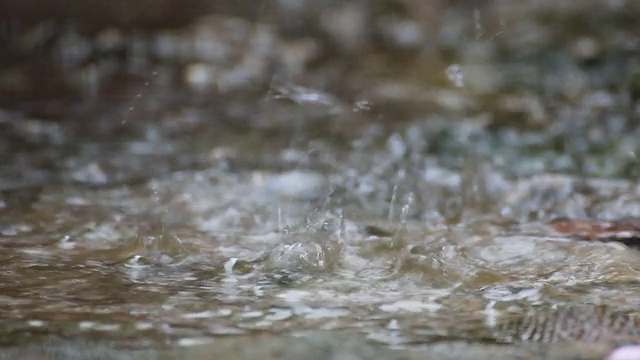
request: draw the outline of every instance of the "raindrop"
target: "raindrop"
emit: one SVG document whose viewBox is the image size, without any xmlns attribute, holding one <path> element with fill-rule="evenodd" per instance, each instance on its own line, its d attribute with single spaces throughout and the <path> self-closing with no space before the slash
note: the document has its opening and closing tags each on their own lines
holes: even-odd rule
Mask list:
<svg viewBox="0 0 640 360">
<path fill-rule="evenodd" d="M 459 88 L 464 87 L 464 75 L 459 65 L 455 64 L 453 64 L 446 68 L 445 73 L 447 77 L 454 85 L 454 86 L 459 87 Z"/>
<path fill-rule="evenodd" d="M 338 216 L 339 224 L 338 229 L 338 233 L 337 235 L 339 240 L 344 240 L 344 237 L 346 233 L 346 226 L 344 216 L 342 209 L 343 208 L 337 208 L 336 211 Z"/>
<path fill-rule="evenodd" d="M 126 124 L 130 115 L 135 109 L 137 104 L 142 98 L 144 94 L 142 92 L 137 94 L 136 94 L 127 109 L 127 111 L 124 117 L 121 122 L 121 124 Z M 145 91 L 147 87 L 148 88 L 151 82 L 149 81 L 144 82 Z M 157 77 L 157 72 L 155 71 L 151 73 L 153 78 Z"/>
<path fill-rule="evenodd" d="M 406 224 L 408 219 L 411 208 L 415 201 L 414 193 L 410 192 L 406 197 L 404 204 L 401 209 L 399 221 L 399 224 L 393 237 L 395 245 L 399 248 L 403 248 L 406 244 L 405 241 L 404 236 L 407 232 L 407 228 Z M 402 260 L 403 256 L 399 257 L 396 266 L 398 270 L 404 260 Z"/>
<path fill-rule="evenodd" d="M 405 204 L 402 208 L 400 216 L 400 224 L 403 228 L 405 226 L 411 209 L 415 201 L 415 197 L 413 192 L 410 192 L 407 196 L 407 198 Z"/>
<path fill-rule="evenodd" d="M 391 222 L 395 216 L 395 209 L 397 198 L 398 185 L 394 185 L 392 192 L 392 195 L 389 208 L 388 219 Z"/>
</svg>

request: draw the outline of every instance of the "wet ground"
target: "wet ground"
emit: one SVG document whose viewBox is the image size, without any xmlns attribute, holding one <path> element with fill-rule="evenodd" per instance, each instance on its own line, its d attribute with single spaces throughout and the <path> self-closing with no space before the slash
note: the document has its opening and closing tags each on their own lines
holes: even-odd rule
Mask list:
<svg viewBox="0 0 640 360">
<path fill-rule="evenodd" d="M 548 1 L 303 1 L 276 1 L 244 6 L 215 2 L 183 11 L 170 1 L 160 2 L 152 13 L 142 0 L 127 8 L 89 9 L 71 2 L 62 8 L 33 10 L 5 4 L 0 29 L 0 298 L 0 342 L 11 358 L 44 351 L 54 358 L 235 358 L 259 356 L 292 359 L 311 353 L 316 358 L 475 358 L 603 358 L 615 345 L 640 342 L 639 320 L 640 226 L 631 220 L 640 217 L 639 162 L 640 34 L 634 26 L 640 7 L 634 1 L 589 1 L 567 4 Z M 557 224 L 564 219 L 600 224 L 579 235 Z"/>
</svg>

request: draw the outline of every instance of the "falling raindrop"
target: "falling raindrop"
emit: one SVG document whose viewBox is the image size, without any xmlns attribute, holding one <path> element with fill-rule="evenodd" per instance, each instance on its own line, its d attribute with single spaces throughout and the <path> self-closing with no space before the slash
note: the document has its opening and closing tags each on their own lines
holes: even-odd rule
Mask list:
<svg viewBox="0 0 640 360">
<path fill-rule="evenodd" d="M 127 109 L 127 111 L 124 117 L 121 121 L 121 124 L 126 124 L 131 114 L 135 110 L 137 103 L 141 100 L 143 96 L 143 92 L 137 94 L 131 102 Z M 144 84 L 145 91 L 149 86 L 151 82 L 147 80 Z M 151 73 L 153 78 L 157 77 L 157 72 L 155 71 Z"/>
<path fill-rule="evenodd" d="M 398 185 L 394 185 L 392 192 L 392 195 L 389 208 L 388 219 L 391 222 L 395 216 L 395 209 L 397 198 Z"/>
<path fill-rule="evenodd" d="M 337 235 L 339 240 L 343 241 L 345 237 L 346 230 L 346 226 L 344 216 L 342 209 L 343 208 L 337 208 L 336 211 L 338 216 L 339 224 L 338 229 L 338 233 Z"/>
<path fill-rule="evenodd" d="M 405 229 L 406 231 L 406 225 L 411 209 L 414 204 L 415 200 L 415 196 L 413 192 L 410 192 L 406 197 L 405 203 L 404 204 L 401 209 L 399 223 L 398 232 L 396 233 L 404 232 Z"/>
</svg>

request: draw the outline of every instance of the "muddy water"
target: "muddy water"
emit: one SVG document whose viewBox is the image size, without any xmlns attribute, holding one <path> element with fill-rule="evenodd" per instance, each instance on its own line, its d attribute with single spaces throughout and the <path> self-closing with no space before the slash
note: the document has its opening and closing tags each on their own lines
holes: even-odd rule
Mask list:
<svg viewBox="0 0 640 360">
<path fill-rule="evenodd" d="M 571 329 L 607 328 L 596 320 L 600 305 L 634 319 L 639 303 L 640 252 L 619 243 L 579 242 L 557 233 L 546 223 L 560 217 L 590 220 L 611 220 L 640 215 L 638 176 L 638 64 L 633 61 L 639 39 L 628 23 L 637 6 L 631 2 L 597 2 L 571 7 L 541 2 L 514 5 L 497 1 L 482 5 L 407 2 L 357 2 L 327 3 L 324 9 L 289 1 L 264 7 L 256 21 L 255 9 L 215 12 L 184 27 L 136 32 L 111 28 L 91 34 L 54 22 L 10 33 L 10 56 L 3 58 L 1 84 L 0 270 L 0 339 L 5 346 L 68 348 L 71 353 L 102 349 L 72 339 L 90 339 L 131 349 L 206 346 L 188 356 L 229 358 L 266 340 L 275 350 L 263 356 L 296 358 L 309 351 L 354 355 L 369 345 L 379 355 L 395 349 L 405 356 L 470 357 L 602 357 L 614 343 L 639 341 L 636 333 L 623 329 L 595 339 L 605 344 L 595 352 L 557 353 L 552 346 L 527 348 L 520 340 L 537 340 L 516 320 L 528 313 L 578 307 L 563 325 Z M 308 334 L 308 340 L 289 346 L 290 336 Z M 340 345 L 352 338 L 356 345 Z"/>
</svg>

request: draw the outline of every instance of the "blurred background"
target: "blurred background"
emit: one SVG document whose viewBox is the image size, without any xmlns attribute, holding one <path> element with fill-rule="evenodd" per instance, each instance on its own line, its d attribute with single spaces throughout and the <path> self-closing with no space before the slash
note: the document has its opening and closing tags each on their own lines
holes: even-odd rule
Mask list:
<svg viewBox="0 0 640 360">
<path fill-rule="evenodd" d="M 624 136 L 636 129 L 638 86 L 638 32 L 634 25 L 640 5 L 630 0 L 587 1 L 569 5 L 553 1 L 474 1 L 354 0 L 344 1 L 266 0 L 262 1 L 196 0 L 76 1 L 66 0 L 37 3 L 2 0 L 0 4 L 0 107 L 49 122 L 64 121 L 95 135 L 114 136 L 114 131 L 130 132 L 145 121 L 159 122 L 162 114 L 178 114 L 192 125 L 175 125 L 175 131 L 191 131 L 202 124 L 246 130 L 306 130 L 348 140 L 373 121 L 384 125 L 426 117 L 453 118 L 485 128 L 546 129 L 553 123 L 555 144 L 577 164 L 545 164 L 553 169 L 620 174 L 628 170 L 626 156 L 638 147 Z M 586 150 L 611 146 L 618 147 L 609 156 L 626 158 L 605 167 L 580 158 Z M 564 140 L 565 130 L 583 137 Z M 282 99 L 295 103 L 293 107 L 282 103 Z"/>
</svg>

